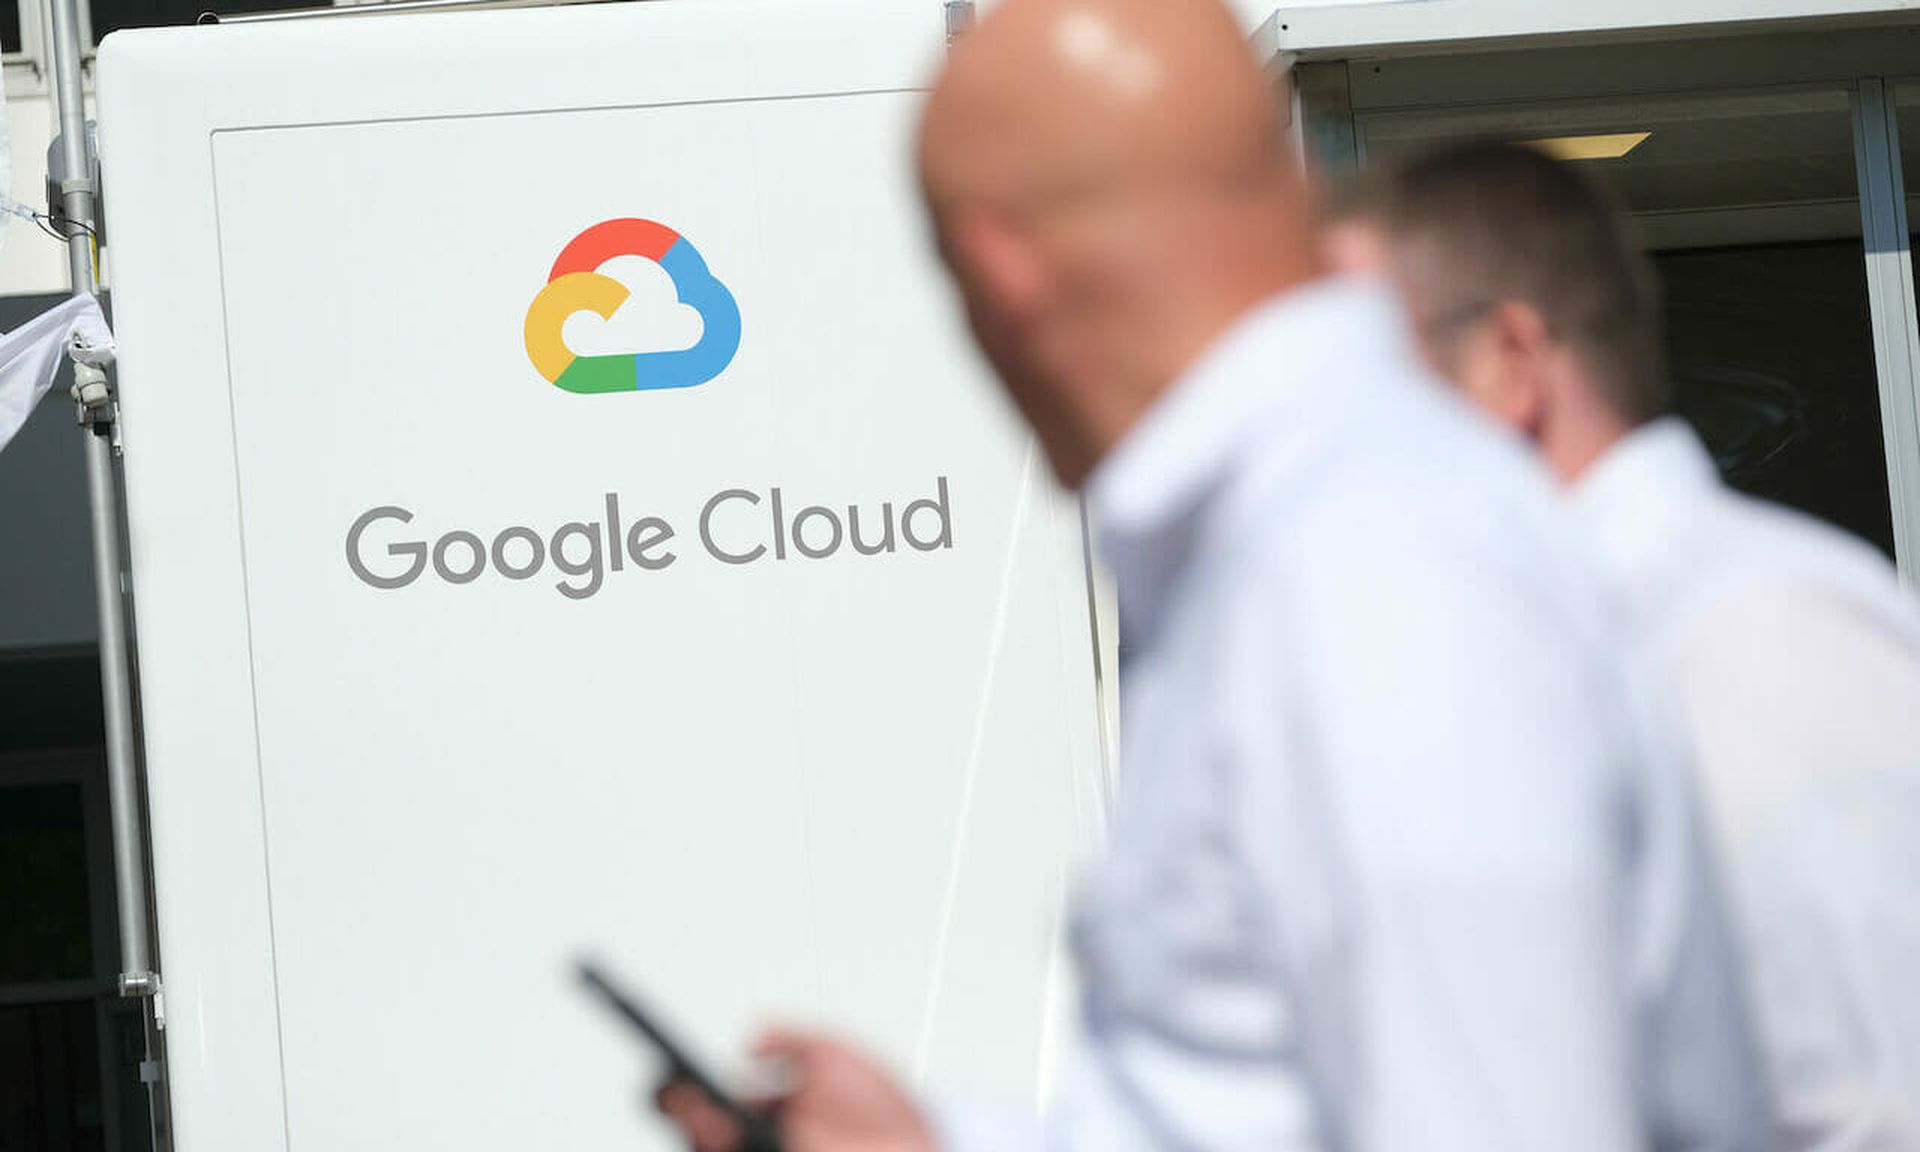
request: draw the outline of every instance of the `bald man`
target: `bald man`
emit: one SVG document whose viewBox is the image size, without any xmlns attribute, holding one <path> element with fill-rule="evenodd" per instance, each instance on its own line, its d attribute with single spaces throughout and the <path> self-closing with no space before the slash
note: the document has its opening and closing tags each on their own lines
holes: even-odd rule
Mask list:
<svg viewBox="0 0 1920 1152">
<path fill-rule="evenodd" d="M 1827 1150 L 1920 1149 L 1920 610 L 1873 548 L 1809 517 L 1736 494 L 1724 485 L 1691 428 L 1665 411 L 1667 390 L 1653 273 L 1608 196 L 1575 168 L 1514 144 L 1455 145 L 1379 170 L 1355 197 L 1334 241 L 1341 262 L 1388 274 L 1404 293 L 1428 358 L 1471 399 L 1531 444 L 1572 490 L 1576 510 L 1622 590 L 1691 737 L 1705 802 L 1730 879 L 1786 1148 Z"/>
<path fill-rule="evenodd" d="M 1085 991 L 1071 1070 L 1045 1122 L 948 1105 L 928 1111 L 875 1064 L 836 1042 L 783 1033 L 764 1045 L 799 1077 L 777 1114 L 787 1152 L 1364 1150 L 1594 1152 L 1657 1147 L 1753 1149 L 1763 1113 L 1740 1001 L 1681 780 L 1637 703 L 1592 580 L 1571 558 L 1550 486 L 1531 462 L 1424 377 L 1388 292 L 1321 276 L 1299 176 L 1275 118 L 1273 89 L 1215 0 L 1004 0 L 955 51 L 925 111 L 919 161 L 934 228 L 980 343 L 1065 484 L 1084 490 L 1118 584 L 1124 642 L 1121 777 L 1106 853 L 1080 898 L 1073 941 Z M 661 1103 L 708 1152 L 734 1147 L 733 1126 L 681 1084 Z"/>
</svg>

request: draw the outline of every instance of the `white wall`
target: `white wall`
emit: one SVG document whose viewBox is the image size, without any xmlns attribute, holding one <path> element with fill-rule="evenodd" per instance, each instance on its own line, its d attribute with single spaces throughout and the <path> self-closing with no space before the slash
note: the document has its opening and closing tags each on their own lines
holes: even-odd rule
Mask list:
<svg viewBox="0 0 1920 1152">
<path fill-rule="evenodd" d="M 1243 26 L 1250 31 L 1260 26 L 1277 6 L 1275 0 L 1227 0 L 1239 15 Z"/>
</svg>

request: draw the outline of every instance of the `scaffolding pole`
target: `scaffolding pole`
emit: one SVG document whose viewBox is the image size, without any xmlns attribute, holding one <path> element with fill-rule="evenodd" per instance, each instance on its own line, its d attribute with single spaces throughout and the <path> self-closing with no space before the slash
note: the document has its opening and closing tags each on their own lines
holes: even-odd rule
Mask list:
<svg viewBox="0 0 1920 1152">
<path fill-rule="evenodd" d="M 103 371 L 76 364 L 76 391 L 86 459 L 109 797 L 111 812 L 115 888 L 121 959 L 118 989 L 124 997 L 154 997 L 158 991 L 150 932 L 144 806 L 134 730 L 127 606 L 123 577 L 117 461 L 119 450 L 117 402 Z M 97 294 L 96 197 L 85 110 L 78 0 L 51 0 L 54 93 L 59 125 L 58 207 L 67 238 L 72 291 Z"/>
</svg>

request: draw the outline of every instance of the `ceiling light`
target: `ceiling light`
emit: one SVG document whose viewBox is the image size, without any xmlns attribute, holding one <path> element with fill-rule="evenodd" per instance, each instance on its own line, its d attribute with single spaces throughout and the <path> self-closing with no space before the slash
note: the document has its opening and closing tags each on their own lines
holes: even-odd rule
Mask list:
<svg viewBox="0 0 1920 1152">
<path fill-rule="evenodd" d="M 1651 131 L 1623 133 L 1561 136 L 1530 140 L 1525 143 L 1557 159 L 1568 161 L 1578 161 L 1623 158 L 1651 137 Z"/>
</svg>

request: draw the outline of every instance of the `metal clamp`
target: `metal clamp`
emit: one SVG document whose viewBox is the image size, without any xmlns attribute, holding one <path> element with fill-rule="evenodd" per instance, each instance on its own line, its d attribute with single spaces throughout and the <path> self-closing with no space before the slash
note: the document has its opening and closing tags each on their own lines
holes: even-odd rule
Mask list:
<svg viewBox="0 0 1920 1152">
<path fill-rule="evenodd" d="M 120 997 L 131 999 L 145 999 L 149 1002 L 155 1030 L 165 1031 L 166 1021 L 164 991 L 160 977 L 156 972 L 143 971 L 122 973 L 118 981 L 118 989 Z"/>
<path fill-rule="evenodd" d="M 122 998 L 138 998 L 156 996 L 161 992 L 161 982 L 157 973 L 144 971 L 122 973 L 118 979 L 118 992 Z"/>
<path fill-rule="evenodd" d="M 83 408 L 82 422 L 90 424 L 98 422 L 103 418 L 110 420 L 113 401 L 113 393 L 105 371 L 98 366 L 75 361 L 75 381 L 71 389 L 72 398 Z"/>
<path fill-rule="evenodd" d="M 98 347 L 91 344 L 83 332 L 75 331 L 71 337 L 67 351 L 74 365 L 75 380 L 71 390 L 72 397 L 80 407 L 80 423 L 99 429 L 112 425 L 116 422 L 115 396 L 105 368 L 115 361 L 115 351 L 111 343 Z"/>
</svg>

